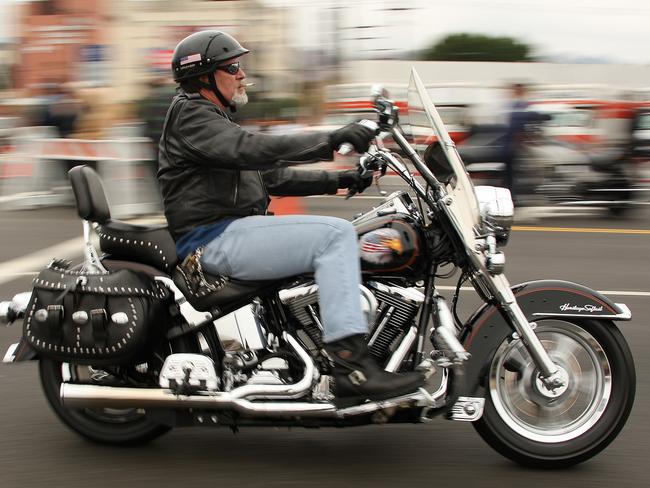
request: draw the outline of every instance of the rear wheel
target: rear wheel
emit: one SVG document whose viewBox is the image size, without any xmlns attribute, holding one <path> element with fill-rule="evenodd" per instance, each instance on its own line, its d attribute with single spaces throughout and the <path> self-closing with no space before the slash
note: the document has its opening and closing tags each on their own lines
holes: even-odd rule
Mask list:
<svg viewBox="0 0 650 488">
<path fill-rule="evenodd" d="M 39 371 L 41 382 L 46 398 L 56 414 L 66 425 L 82 436 L 92 441 L 112 445 L 136 445 L 146 443 L 168 432 L 172 428 L 153 421 L 146 416 L 144 411 L 140 409 L 70 409 L 62 404 L 59 392 L 63 381 L 99 384 L 114 383 L 114 377 L 108 372 L 90 367 L 59 362 L 48 359 L 40 359 Z"/>
<path fill-rule="evenodd" d="M 546 389 L 539 373 L 520 339 L 505 338 L 494 354 L 489 368 L 485 411 L 482 418 L 474 424 L 477 431 L 498 452 L 522 464 L 540 467 L 565 467 L 587 460 L 599 452 L 612 442 L 624 425 L 632 408 L 635 392 L 635 371 L 632 356 L 620 331 L 609 321 L 568 319 L 564 320 L 539 320 L 536 332 L 545 348 L 565 379 L 565 386 L 552 390 Z"/>
</svg>

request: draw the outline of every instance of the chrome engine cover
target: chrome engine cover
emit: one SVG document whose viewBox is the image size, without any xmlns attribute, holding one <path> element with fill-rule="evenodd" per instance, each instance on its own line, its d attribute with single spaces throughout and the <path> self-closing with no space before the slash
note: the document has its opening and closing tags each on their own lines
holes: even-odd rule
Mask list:
<svg viewBox="0 0 650 488">
<path fill-rule="evenodd" d="M 318 301 L 318 285 L 312 284 L 279 291 L 279 296 L 282 303 L 287 306 L 294 317 L 308 330 L 315 330 L 316 327 L 322 335 L 323 329 L 317 309 Z M 360 285 L 362 311 L 368 324 L 373 324 L 375 320 L 378 307 L 378 303 L 374 295 L 367 287 Z"/>
<path fill-rule="evenodd" d="M 259 350 L 267 347 L 266 334 L 260 316 L 258 303 L 254 302 L 213 321 L 223 347 L 225 351 Z"/>
<path fill-rule="evenodd" d="M 384 284 L 372 281 L 365 286 L 361 285 L 361 298 L 362 308 L 366 316 L 369 327 L 369 351 L 382 363 L 387 360 L 399 337 L 403 337 L 415 318 L 424 299 L 422 293 L 416 289 Z M 318 311 L 318 287 L 315 283 L 281 291 L 280 298 L 291 314 L 302 326 L 304 330 L 317 347 L 323 348 L 322 335 L 323 330 Z"/>
</svg>

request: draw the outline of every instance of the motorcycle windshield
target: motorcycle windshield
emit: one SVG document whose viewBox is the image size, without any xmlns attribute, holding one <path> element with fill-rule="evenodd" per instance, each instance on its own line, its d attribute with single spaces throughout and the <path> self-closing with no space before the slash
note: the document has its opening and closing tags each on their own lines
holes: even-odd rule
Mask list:
<svg viewBox="0 0 650 488">
<path fill-rule="evenodd" d="M 458 231 L 462 236 L 468 249 L 475 249 L 475 237 L 474 230 L 478 228 L 481 218 L 478 204 L 471 180 L 438 112 L 416 70 L 412 67 L 408 93 L 407 121 L 406 134 L 422 160 L 438 180 L 445 185 L 448 207 Z"/>
</svg>

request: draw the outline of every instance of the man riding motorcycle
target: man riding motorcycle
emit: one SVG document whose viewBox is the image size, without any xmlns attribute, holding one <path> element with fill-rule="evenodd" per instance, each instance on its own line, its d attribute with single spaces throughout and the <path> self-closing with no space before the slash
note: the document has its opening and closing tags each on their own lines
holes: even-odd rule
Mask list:
<svg viewBox="0 0 650 488">
<path fill-rule="evenodd" d="M 159 180 L 162 190 L 165 213 L 181 259 L 196 259 L 208 273 L 244 280 L 270 280 L 313 272 L 319 288 L 319 301 L 327 351 L 334 363 L 335 395 L 350 402 L 381 399 L 412 392 L 425 382 L 421 373 L 396 374 L 383 371 L 369 355 L 364 337 L 368 330 L 361 310 L 359 293 L 360 275 L 357 236 L 352 223 L 335 217 L 299 215 L 267 216 L 269 195 L 294 196 L 335 193 L 340 187 L 362 191 L 372 182 L 355 171 L 334 172 L 297 170 L 286 166 L 332 159 L 333 151 L 348 142 L 359 153 L 366 152 L 374 131 L 356 122 L 327 134 L 309 134 L 273 136 L 248 132 L 233 122 L 227 113 L 247 103 L 245 75 L 239 59 L 249 52 L 236 39 L 220 31 L 208 30 L 189 35 L 176 46 L 172 61 L 173 76 L 180 88 L 168 111 L 159 147 Z"/>
</svg>

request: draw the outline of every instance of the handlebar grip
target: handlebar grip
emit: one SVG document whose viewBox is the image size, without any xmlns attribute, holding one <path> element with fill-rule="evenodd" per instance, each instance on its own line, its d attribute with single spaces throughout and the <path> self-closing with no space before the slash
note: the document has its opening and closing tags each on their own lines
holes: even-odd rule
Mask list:
<svg viewBox="0 0 650 488">
<path fill-rule="evenodd" d="M 379 130 L 379 125 L 375 121 L 364 119 L 357 122 L 357 123 L 374 131 L 377 133 Z M 341 155 L 344 156 L 354 151 L 354 147 L 349 143 L 343 143 L 339 148 L 337 152 Z"/>
</svg>

